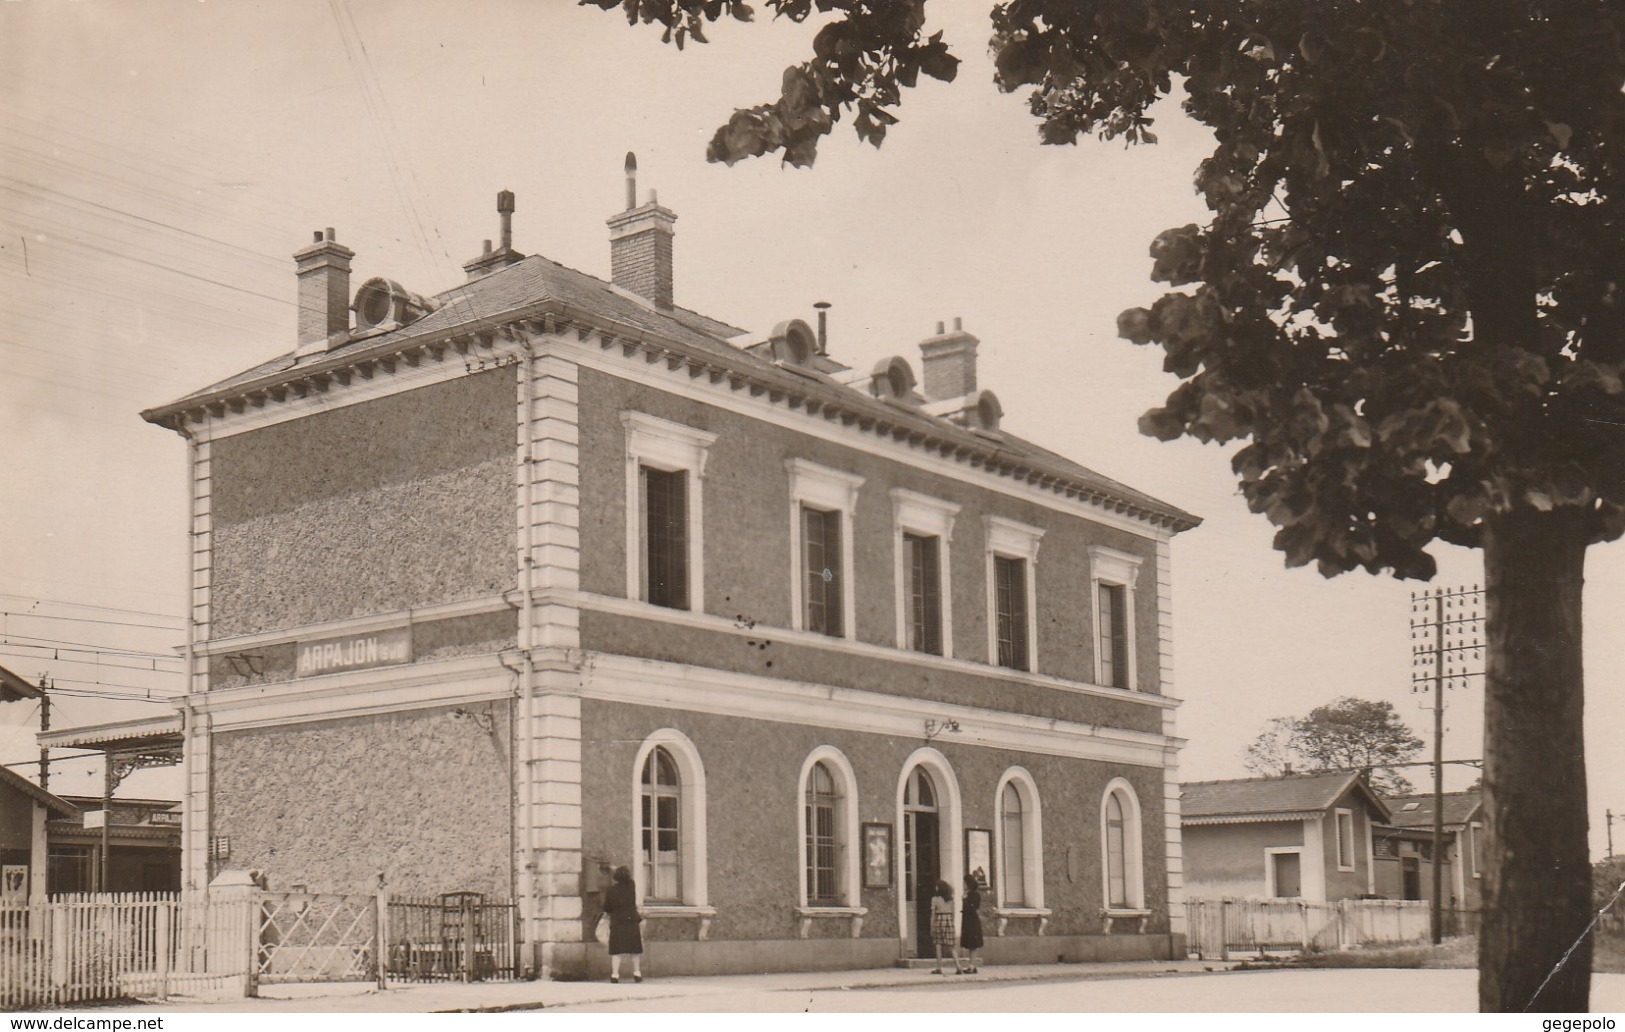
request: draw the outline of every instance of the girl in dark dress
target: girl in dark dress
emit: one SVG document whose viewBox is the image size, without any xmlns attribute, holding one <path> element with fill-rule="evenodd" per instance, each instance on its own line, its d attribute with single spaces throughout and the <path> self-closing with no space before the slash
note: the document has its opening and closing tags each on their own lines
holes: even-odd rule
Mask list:
<svg viewBox="0 0 1625 1032">
<path fill-rule="evenodd" d="M 964 879 L 964 892 L 960 928 L 960 946 L 966 951 L 970 974 L 978 971 L 978 953 L 984 945 L 983 933 L 979 913 L 981 902 L 979 891 L 980 886 L 974 875 L 966 875 Z"/>
<path fill-rule="evenodd" d="M 629 868 L 622 866 L 613 871 L 613 885 L 605 892 L 604 911 L 610 921 L 608 949 L 611 963 L 610 982 L 618 984 L 622 957 L 631 955 L 634 981 L 641 983 L 641 959 L 642 947 L 640 926 L 641 916 L 638 909 L 635 888 Z"/>
<path fill-rule="evenodd" d="M 930 901 L 932 939 L 935 950 L 937 967 L 933 970 L 933 974 L 943 974 L 942 963 L 945 951 L 952 955 L 957 973 L 966 973 L 961 964 L 956 943 L 951 885 L 945 881 L 939 880 Z"/>
</svg>

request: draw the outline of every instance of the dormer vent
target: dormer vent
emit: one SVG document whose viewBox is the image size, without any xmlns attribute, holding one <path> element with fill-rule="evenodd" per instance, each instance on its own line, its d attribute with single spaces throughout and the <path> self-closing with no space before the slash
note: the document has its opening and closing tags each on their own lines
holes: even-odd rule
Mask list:
<svg viewBox="0 0 1625 1032">
<path fill-rule="evenodd" d="M 770 352 L 773 360 L 788 365 L 804 367 L 811 365 L 815 356 L 819 354 L 817 337 L 811 327 L 802 319 L 792 319 L 778 323 L 773 329 L 769 337 Z"/>
<path fill-rule="evenodd" d="M 431 299 L 407 290 L 394 281 L 379 277 L 367 281 L 357 290 L 352 307 L 356 314 L 356 324 L 358 332 L 378 332 L 392 330 L 408 324 L 435 310 L 439 305 Z"/>
<path fill-rule="evenodd" d="M 903 402 L 912 401 L 916 381 L 908 362 L 900 356 L 892 356 L 877 363 L 873 368 L 870 375 L 870 391 L 875 397 Z"/>
</svg>

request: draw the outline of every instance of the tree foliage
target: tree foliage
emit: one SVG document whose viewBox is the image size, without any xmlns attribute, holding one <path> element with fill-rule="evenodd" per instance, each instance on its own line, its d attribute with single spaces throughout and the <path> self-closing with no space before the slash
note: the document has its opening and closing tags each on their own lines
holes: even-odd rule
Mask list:
<svg viewBox="0 0 1625 1032">
<path fill-rule="evenodd" d="M 1409 794 L 1413 786 L 1403 775 L 1383 765 L 1412 761 L 1424 744 L 1397 715 L 1391 703 L 1344 697 L 1315 708 L 1303 717 L 1273 717 L 1245 752 L 1245 767 L 1260 775 L 1277 776 L 1291 771 L 1306 772 L 1371 768 L 1371 784 L 1383 795 Z"/>
</svg>

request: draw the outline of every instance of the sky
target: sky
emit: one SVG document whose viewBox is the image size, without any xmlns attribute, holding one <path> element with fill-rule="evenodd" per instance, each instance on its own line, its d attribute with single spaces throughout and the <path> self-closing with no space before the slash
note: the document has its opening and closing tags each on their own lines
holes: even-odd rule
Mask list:
<svg viewBox="0 0 1625 1032">
<path fill-rule="evenodd" d="M 1170 104 L 1157 111 L 1158 146 L 1041 146 L 1024 96 L 998 93 L 985 52 L 987 2 L 936 3 L 933 15 L 964 62 L 954 85 L 922 80 L 878 151 L 840 125 L 811 169 L 792 169 L 769 157 L 728 167 L 704 162 L 705 142 L 733 109 L 775 98 L 782 68 L 804 57 L 814 26 L 719 24 L 707 45 L 678 50 L 612 12 L 524 0 L 278 0 L 277 4 L 166 0 L 14 0 L 0 5 L 0 310 L 0 665 L 56 684 L 55 728 L 156 713 L 178 689 L 186 585 L 184 448 L 180 437 L 141 421 L 139 413 L 295 347 L 293 254 L 325 226 L 356 253 L 352 285 L 383 275 L 423 295 L 448 289 L 498 228 L 495 193 L 515 191 L 514 246 L 608 278 L 607 217 L 624 206 L 623 155 L 636 151 L 642 186 L 676 212 L 677 302 L 747 329 L 765 329 L 828 301 L 831 354 L 856 368 L 899 353 L 918 368 L 917 342 L 956 316 L 980 339 L 979 381 L 1002 399 L 1006 428 L 1205 518 L 1173 544 L 1175 680 L 1184 779 L 1243 777 L 1242 752 L 1271 717 L 1296 715 L 1343 695 L 1390 701 L 1413 729 L 1430 739 L 1432 698 L 1411 692 L 1411 592 L 1482 582 L 1478 554 L 1438 545 L 1440 574 L 1433 584 L 1285 569 L 1267 520 L 1247 513 L 1222 448 L 1139 436 L 1135 420 L 1176 386 L 1158 352 L 1116 338 L 1116 313 L 1157 298 L 1146 247 L 1161 230 L 1206 219 L 1190 181 L 1208 140 Z M 1585 590 L 1588 756 L 1593 853 L 1604 854 L 1604 811 L 1625 812 L 1625 634 L 1625 544 L 1591 549 Z M 1480 757 L 1482 691 L 1471 686 L 1447 693 L 1445 756 Z M 32 760 L 33 703 L 0 705 L 0 759 Z M 54 767 L 52 788 L 70 795 L 100 791 L 95 763 L 66 759 Z M 132 776 L 127 794 L 177 792 L 172 771 Z M 1472 771 L 1455 767 L 1446 787 L 1463 787 Z"/>
</svg>

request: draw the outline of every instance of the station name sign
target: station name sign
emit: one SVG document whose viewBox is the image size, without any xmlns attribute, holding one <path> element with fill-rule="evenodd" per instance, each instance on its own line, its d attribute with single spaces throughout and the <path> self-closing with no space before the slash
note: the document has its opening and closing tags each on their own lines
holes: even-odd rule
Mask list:
<svg viewBox="0 0 1625 1032">
<path fill-rule="evenodd" d="M 297 649 L 297 676 L 303 677 L 411 662 L 411 628 L 397 628 L 388 630 L 299 643 Z"/>
</svg>

